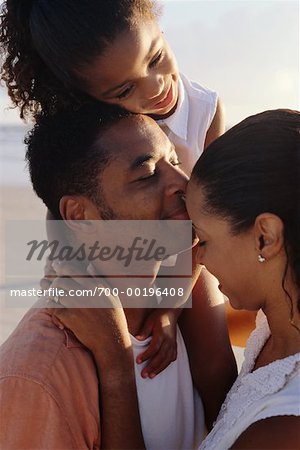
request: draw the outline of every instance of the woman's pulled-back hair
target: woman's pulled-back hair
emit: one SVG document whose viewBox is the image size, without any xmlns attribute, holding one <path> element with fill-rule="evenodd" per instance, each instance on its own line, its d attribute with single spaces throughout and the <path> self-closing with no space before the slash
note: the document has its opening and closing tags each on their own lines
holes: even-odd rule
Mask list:
<svg viewBox="0 0 300 450">
<path fill-rule="evenodd" d="M 1 28 L 0 35 L 0 42 L 3 64 L 1 72 L 1 79 L 6 83 L 9 95 L 14 105 L 19 107 L 21 119 L 27 116 L 35 117 L 39 112 L 52 113 L 66 107 L 81 105 L 90 101 L 90 97 L 84 93 L 84 83 L 78 74 L 80 70 L 91 62 L 96 56 L 100 56 L 108 44 L 112 42 L 118 34 L 128 28 L 139 19 L 154 19 L 157 13 L 153 0 L 91 0 L 87 2 L 82 0 L 6 0 L 3 4 L 0 19 Z"/>
<path fill-rule="evenodd" d="M 275 110 L 261 113 L 248 118 L 232 128 L 210 145 L 198 161 L 193 171 L 192 176 L 193 181 L 201 185 L 204 191 L 205 199 L 204 208 L 210 213 L 216 214 L 230 221 L 232 232 L 237 234 L 250 228 L 259 214 L 266 212 L 273 213 L 280 217 L 284 224 L 285 241 L 290 263 L 296 276 L 297 283 L 300 289 L 300 112 L 287 110 Z"/>
</svg>

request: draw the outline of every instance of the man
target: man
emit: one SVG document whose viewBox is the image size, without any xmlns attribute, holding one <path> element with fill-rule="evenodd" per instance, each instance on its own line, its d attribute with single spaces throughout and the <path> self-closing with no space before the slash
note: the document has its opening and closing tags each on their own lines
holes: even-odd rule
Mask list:
<svg viewBox="0 0 300 450">
<path fill-rule="evenodd" d="M 115 448 L 122 439 L 122 433 L 127 433 L 126 422 L 132 413 L 128 411 L 123 423 L 114 428 L 115 405 L 124 408 L 124 399 L 118 404 L 113 397 L 114 387 L 118 380 L 114 378 L 114 358 L 124 361 L 124 377 L 128 377 L 128 390 L 124 398 L 131 402 L 138 402 L 146 448 L 192 448 L 203 435 L 203 408 L 199 397 L 193 390 L 192 380 L 185 346 L 179 331 L 177 336 L 178 358 L 155 379 L 142 379 L 135 363 L 137 398 L 134 390 L 132 350 L 128 347 L 139 344 L 120 339 L 122 344 L 120 354 L 109 355 L 110 341 L 100 342 L 107 350 L 107 355 L 96 368 L 92 354 L 46 309 L 31 309 L 1 349 L 1 448 L 48 448 Z M 187 218 L 183 199 L 187 178 L 177 166 L 179 162 L 174 147 L 153 120 L 143 116 L 103 111 L 96 104 L 74 112 L 66 112 L 41 119 L 29 137 L 27 155 L 33 186 L 56 219 L 73 220 L 146 220 Z M 195 329 L 202 329 L 201 345 L 191 344 L 190 358 L 195 379 L 199 374 L 204 390 L 200 389 L 205 408 L 209 412 L 209 398 L 213 405 L 220 404 L 235 375 L 233 361 L 223 315 L 213 312 L 220 309 L 209 307 L 209 292 L 207 302 L 197 307 L 203 311 L 195 323 L 188 322 L 182 326 L 186 342 L 193 342 Z M 125 309 L 128 330 L 133 336 L 138 333 L 151 310 L 143 308 Z M 111 313 L 105 309 L 102 328 L 111 322 L 110 314 L 122 314 L 121 310 Z M 132 436 L 134 442 L 142 436 Z M 89 318 L 92 329 L 93 313 Z M 98 348 L 92 348 L 95 356 Z"/>
</svg>

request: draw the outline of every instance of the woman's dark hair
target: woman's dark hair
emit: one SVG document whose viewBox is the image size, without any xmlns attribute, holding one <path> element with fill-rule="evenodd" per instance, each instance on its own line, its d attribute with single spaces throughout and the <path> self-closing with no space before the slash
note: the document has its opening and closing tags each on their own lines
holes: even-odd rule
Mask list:
<svg viewBox="0 0 300 450">
<path fill-rule="evenodd" d="M 257 216 L 264 212 L 273 213 L 280 217 L 284 224 L 285 243 L 289 261 L 295 273 L 297 284 L 300 289 L 300 111 L 280 110 L 268 111 L 249 117 L 229 130 L 222 136 L 211 144 L 198 161 L 192 172 L 192 180 L 201 185 L 204 191 L 205 199 L 204 208 L 210 213 L 216 214 L 230 220 L 232 232 L 237 234 L 250 228 L 254 223 Z"/>
<path fill-rule="evenodd" d="M 154 19 L 158 13 L 153 0 L 6 0 L 3 4 L 0 19 L 0 42 L 3 64 L 1 72 L 1 79 L 6 83 L 9 95 L 14 105 L 19 107 L 21 119 L 27 116 L 36 117 L 39 112 L 53 113 L 58 110 L 72 106 L 81 105 L 90 101 L 90 97 L 84 93 L 84 82 L 79 75 L 79 71 L 88 64 L 97 56 L 101 55 L 107 45 L 113 41 L 118 34 L 134 24 L 139 19 Z"/>
</svg>

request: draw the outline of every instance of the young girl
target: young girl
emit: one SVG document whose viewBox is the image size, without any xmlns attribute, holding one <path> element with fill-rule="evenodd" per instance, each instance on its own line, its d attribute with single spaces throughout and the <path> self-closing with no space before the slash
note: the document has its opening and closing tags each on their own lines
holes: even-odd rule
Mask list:
<svg viewBox="0 0 300 450">
<path fill-rule="evenodd" d="M 96 100 L 117 105 L 134 113 L 147 114 L 156 119 L 175 146 L 184 171 L 189 175 L 196 161 L 206 146 L 224 131 L 224 121 L 221 106 L 216 93 L 188 80 L 184 75 L 179 74 L 175 58 L 157 23 L 159 12 L 157 4 L 151 0 L 116 0 L 104 1 L 94 0 L 87 2 L 80 0 L 6 0 L 3 5 L 0 40 L 4 55 L 2 75 L 13 103 L 20 108 L 22 118 L 37 118 L 40 113 L 52 114 L 65 108 L 78 108 L 82 105 Z M 227 363 L 229 341 L 226 336 L 224 315 L 216 317 L 210 303 L 214 297 L 214 288 L 203 271 L 194 289 L 194 310 L 200 308 L 202 323 L 198 317 L 195 323 L 195 314 L 187 312 L 182 319 L 186 342 L 195 342 L 194 329 L 201 329 L 201 340 L 205 345 L 190 345 L 190 357 L 193 368 L 195 360 L 201 360 L 211 382 L 200 389 L 205 405 L 207 421 L 211 425 L 226 391 L 232 382 L 234 371 Z M 142 375 L 152 377 L 159 373 L 173 358 L 161 358 L 159 352 L 165 342 L 175 346 L 176 311 L 169 312 L 173 332 L 166 336 L 165 317 L 159 310 L 150 317 L 141 333 L 144 340 L 151 332 L 154 337 L 147 351 L 138 358 L 138 363 L 152 357 L 149 365 L 143 370 Z M 198 369 L 193 373 L 195 381 L 203 376 Z M 218 355 L 219 367 L 216 362 L 209 358 L 213 354 Z M 217 369 L 224 372 L 221 378 L 218 374 Z M 212 362 L 210 369 L 208 359 Z"/>
<path fill-rule="evenodd" d="M 0 41 L 4 58 L 2 78 L 6 83 L 12 102 L 20 108 L 22 118 L 35 117 L 42 111 L 52 113 L 69 105 L 78 105 L 95 99 L 108 103 L 116 104 L 132 112 L 151 115 L 158 121 L 175 144 L 185 172 L 189 175 L 204 147 L 224 131 L 224 121 L 220 103 L 216 93 L 190 81 L 178 72 L 176 60 L 157 23 L 159 12 L 157 4 L 151 0 L 120 0 L 83 2 L 79 0 L 6 0 L 2 7 Z"/>
</svg>

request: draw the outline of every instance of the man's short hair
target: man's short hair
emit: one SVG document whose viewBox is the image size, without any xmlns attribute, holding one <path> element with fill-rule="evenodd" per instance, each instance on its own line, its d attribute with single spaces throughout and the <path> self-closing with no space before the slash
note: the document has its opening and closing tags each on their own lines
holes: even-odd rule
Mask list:
<svg viewBox="0 0 300 450">
<path fill-rule="evenodd" d="M 99 204 L 100 179 L 101 174 L 111 158 L 110 152 L 101 145 L 101 136 L 108 128 L 122 119 L 133 114 L 117 107 L 96 102 L 84 106 L 79 109 L 65 110 L 52 115 L 42 114 L 33 128 L 26 136 L 25 143 L 27 147 L 26 158 L 34 191 L 40 197 L 56 219 L 61 219 L 59 208 L 60 199 L 65 195 L 84 195 Z"/>
</svg>

